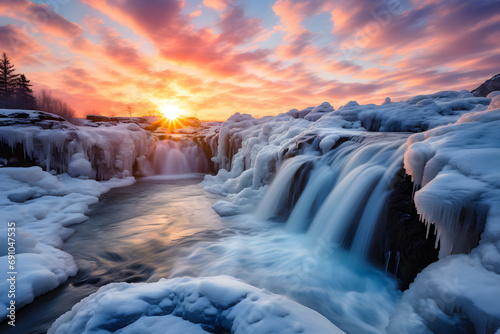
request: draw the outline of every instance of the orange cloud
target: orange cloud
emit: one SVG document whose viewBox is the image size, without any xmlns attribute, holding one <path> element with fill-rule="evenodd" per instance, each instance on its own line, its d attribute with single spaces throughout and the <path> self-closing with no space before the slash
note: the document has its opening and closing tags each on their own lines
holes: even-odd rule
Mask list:
<svg viewBox="0 0 500 334">
<path fill-rule="evenodd" d="M 223 11 L 224 10 L 225 10 L 232 1 L 233 0 L 203 0 L 203 5 L 205 5 L 207 7 Z"/>
<path fill-rule="evenodd" d="M 201 10 L 199 10 L 191 12 L 188 16 L 191 18 L 197 17 L 201 16 L 202 13 Z"/>
</svg>

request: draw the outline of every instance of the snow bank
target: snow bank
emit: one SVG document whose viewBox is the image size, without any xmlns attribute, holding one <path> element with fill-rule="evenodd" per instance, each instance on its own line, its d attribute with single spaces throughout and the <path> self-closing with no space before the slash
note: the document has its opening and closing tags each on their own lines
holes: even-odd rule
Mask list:
<svg viewBox="0 0 500 334">
<path fill-rule="evenodd" d="M 148 133 L 136 124 L 119 123 L 112 125 L 95 127 L 83 126 L 75 126 L 67 122 L 59 120 L 44 120 L 48 117 L 57 116 L 46 113 L 31 111 L 7 110 L 1 109 L 2 122 L 10 122 L 0 128 L 0 143 L 8 146 L 12 151 L 21 150 L 24 158 L 43 168 L 47 171 L 54 170 L 59 173 L 66 172 L 73 176 L 85 176 L 97 179 L 109 179 L 113 177 L 125 177 L 132 176 L 135 163 L 137 169 L 142 165 L 135 162 L 143 157 L 148 156 L 154 151 L 155 141 Z"/>
<path fill-rule="evenodd" d="M 370 131 L 401 132 L 415 132 L 424 131 L 441 125 L 445 125 L 457 121 L 462 115 L 471 111 L 485 110 L 491 100 L 487 98 L 474 97 L 470 92 L 466 91 L 455 92 L 453 91 L 444 91 L 428 95 L 419 95 L 409 99 L 404 102 L 390 102 L 386 100 L 381 106 L 373 105 L 359 105 L 355 102 L 351 102 L 339 109 L 336 114 L 340 115 L 347 120 L 352 121 L 359 120 L 364 128 Z"/>
<path fill-rule="evenodd" d="M 440 247 L 440 260 L 426 268 L 404 294 L 397 312 L 391 319 L 388 329 L 389 333 L 414 332 L 449 332 L 458 328 L 483 333 L 493 333 L 500 328 L 500 172 L 500 109 L 493 103 L 487 110 L 465 114 L 456 123 L 410 136 L 404 162 L 407 173 L 411 175 L 417 187 L 421 187 L 415 194 L 415 202 L 418 212 L 426 224 L 435 224 Z M 450 255 L 456 253 L 466 253 L 470 254 Z"/>
<path fill-rule="evenodd" d="M 217 276 L 205 278 L 179 278 L 167 280 L 163 279 L 155 283 L 139 283 L 135 284 L 119 283 L 107 285 L 74 306 L 72 310 L 57 319 L 49 330 L 49 334 L 94 333 L 98 332 L 131 333 L 162 332 L 183 333 L 211 333 L 216 332 L 251 333 L 343 333 L 318 313 L 287 299 L 256 288 L 228 276 Z"/>
<path fill-rule="evenodd" d="M 77 267 L 71 255 L 62 251 L 63 241 L 71 235 L 72 231 L 68 226 L 84 221 L 88 218 L 84 214 L 88 207 L 98 201 L 98 196 L 113 187 L 129 185 L 134 182 L 134 178 L 118 179 L 102 182 L 86 179 L 71 178 L 68 174 L 54 175 L 44 171 L 39 167 L 27 168 L 0 168 L 0 244 L 0 291 L 6 292 L 0 295 L 0 314 L 3 318 L 7 313 L 7 306 L 9 302 L 7 292 L 9 288 L 7 280 L 8 265 L 7 256 L 7 227 L 9 222 L 15 222 L 16 258 L 16 269 L 17 273 L 16 288 L 16 309 L 31 302 L 35 297 L 55 288 L 77 272 Z"/>
</svg>

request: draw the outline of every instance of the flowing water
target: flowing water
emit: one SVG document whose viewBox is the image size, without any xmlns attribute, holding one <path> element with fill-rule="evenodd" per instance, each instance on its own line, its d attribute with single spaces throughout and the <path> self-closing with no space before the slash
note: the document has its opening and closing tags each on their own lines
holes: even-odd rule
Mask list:
<svg viewBox="0 0 500 334">
<path fill-rule="evenodd" d="M 155 174 L 160 175 L 171 175 L 193 173 L 207 173 L 209 169 L 208 159 L 202 149 L 194 142 L 190 140 L 176 141 L 168 140 L 164 140 L 157 143 L 153 160 L 153 165 Z"/>
<path fill-rule="evenodd" d="M 14 331 L 1 324 L 1 333 L 43 333 L 57 317 L 67 311 L 77 302 L 103 285 L 112 282 L 154 282 L 163 277 L 231 275 L 251 284 L 291 298 L 321 313 L 348 333 L 379 333 L 383 331 L 401 295 L 394 280 L 363 260 L 368 251 L 372 232 L 380 214 L 391 178 L 401 164 L 403 136 L 382 140 L 374 136 L 344 143 L 335 150 L 322 156 L 315 154 L 297 156 L 284 163 L 259 207 L 258 214 L 219 218 L 210 206 L 221 197 L 204 192 L 198 184 L 202 178 L 174 179 L 146 178 L 129 187 L 114 189 L 103 196 L 100 202 L 92 207 L 89 220 L 74 227 L 75 232 L 65 245 L 65 250 L 74 256 L 79 266 L 79 273 L 57 289 L 42 296 L 18 312 L 18 325 Z M 192 146 L 187 150 L 174 143 L 163 143 L 155 158 L 155 167 L 160 174 L 186 173 L 183 164 L 196 159 Z M 182 164 L 163 168 L 162 162 L 180 154 Z M 280 215 L 287 224 L 266 220 Z"/>
<path fill-rule="evenodd" d="M 88 214 L 91 219 L 72 227 L 76 230 L 64 245 L 64 250 L 72 255 L 77 262 L 80 272 L 55 290 L 38 298 L 32 303 L 18 311 L 16 327 L 12 328 L 3 323 L 0 329 L 1 333 L 32 333 L 37 331 L 44 332 L 57 317 L 69 310 L 78 301 L 97 290 L 101 286 L 111 282 L 133 282 L 157 280 L 161 277 L 168 277 L 178 253 L 184 248 L 202 241 L 211 241 L 236 233 L 236 229 L 224 222 L 210 207 L 217 197 L 206 192 L 198 185 L 201 180 L 201 176 L 185 179 L 140 181 L 128 187 L 114 189 L 103 195 L 99 203 L 93 206 Z"/>
</svg>

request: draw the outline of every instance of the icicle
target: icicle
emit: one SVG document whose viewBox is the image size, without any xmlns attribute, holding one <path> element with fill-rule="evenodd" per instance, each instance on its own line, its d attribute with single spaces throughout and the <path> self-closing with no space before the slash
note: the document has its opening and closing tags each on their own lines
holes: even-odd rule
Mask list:
<svg viewBox="0 0 500 334">
<path fill-rule="evenodd" d="M 389 250 L 384 252 L 385 260 L 385 272 L 387 275 L 389 263 L 391 256 L 391 251 Z"/>
<path fill-rule="evenodd" d="M 395 265 L 394 278 L 397 278 L 398 271 L 400 259 L 400 252 L 398 251 L 396 251 L 395 260 Z"/>
</svg>

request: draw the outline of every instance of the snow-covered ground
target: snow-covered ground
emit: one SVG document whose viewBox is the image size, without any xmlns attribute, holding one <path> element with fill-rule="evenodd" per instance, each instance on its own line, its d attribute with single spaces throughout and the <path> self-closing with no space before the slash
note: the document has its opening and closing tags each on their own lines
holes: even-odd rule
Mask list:
<svg viewBox="0 0 500 334">
<path fill-rule="evenodd" d="M 59 318 L 47 332 L 51 334 L 80 334 L 101 332 L 126 333 L 215 333 L 213 332 L 242 334 L 249 333 L 312 333 L 344 333 L 318 313 L 285 298 L 251 286 L 228 276 L 217 276 L 206 278 L 180 278 L 160 281 L 155 283 L 141 283 L 133 284 L 121 283 L 109 284 L 80 302 L 69 312 Z"/>
<path fill-rule="evenodd" d="M 18 168 L 5 168 L 0 168 L 0 242 L 0 291 L 5 292 L 0 295 L 0 314 L 3 318 L 7 313 L 10 300 L 7 293 L 10 287 L 7 272 L 17 272 L 15 294 L 16 310 L 32 301 L 35 297 L 55 288 L 77 272 L 77 266 L 72 256 L 62 250 L 64 240 L 68 238 L 72 232 L 70 225 L 80 223 L 86 220 L 85 212 L 89 205 L 96 203 L 100 195 L 114 187 L 130 185 L 134 182 L 134 177 L 98 182 L 94 180 L 73 178 L 66 174 L 54 175 L 44 171 L 40 167 Z M 16 227 L 13 235 L 16 261 L 14 270 L 9 269 L 7 239 L 8 227 Z"/>
</svg>

